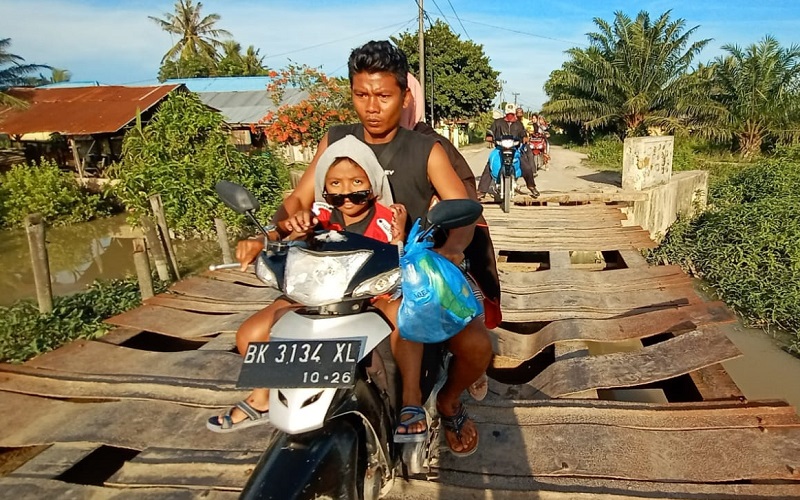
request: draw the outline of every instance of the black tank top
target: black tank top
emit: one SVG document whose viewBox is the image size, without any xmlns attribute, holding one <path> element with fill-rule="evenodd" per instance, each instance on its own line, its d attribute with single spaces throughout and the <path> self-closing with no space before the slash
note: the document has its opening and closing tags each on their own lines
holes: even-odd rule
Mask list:
<svg viewBox="0 0 800 500">
<path fill-rule="evenodd" d="M 421 217 L 423 226 L 426 226 L 426 216 L 434 193 L 434 189 L 428 178 L 427 171 L 428 158 L 435 143 L 439 141 L 435 138 L 401 128 L 390 143 L 382 144 L 369 144 L 364 139 L 363 125 L 358 124 L 332 126 L 328 131 L 328 145 L 333 143 L 348 135 L 353 135 L 371 148 L 376 155 L 388 178 L 394 201 L 404 205 L 409 215 L 406 230 L 408 231 L 415 220 Z M 394 154 L 388 154 L 387 150 Z"/>
</svg>

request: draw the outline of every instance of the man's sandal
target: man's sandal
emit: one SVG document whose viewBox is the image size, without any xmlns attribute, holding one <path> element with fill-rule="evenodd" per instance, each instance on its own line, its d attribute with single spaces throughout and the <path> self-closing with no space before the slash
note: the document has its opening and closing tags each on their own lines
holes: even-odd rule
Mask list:
<svg viewBox="0 0 800 500">
<path fill-rule="evenodd" d="M 439 411 L 440 420 L 446 431 L 449 431 L 455 434 L 459 442 L 463 444 L 462 437 L 462 431 L 464 426 L 469 419 L 465 405 L 460 403 L 459 408 L 455 415 L 449 416 L 442 415 Z M 459 458 L 467 457 L 473 454 L 477 451 L 479 442 L 479 434 L 476 432 L 474 445 L 471 449 L 463 451 L 455 451 L 450 444 L 449 439 L 447 442 L 450 453 Z"/>
<path fill-rule="evenodd" d="M 400 419 L 394 434 L 394 443 L 415 443 L 424 442 L 428 436 L 430 420 L 426 410 L 420 406 L 404 406 L 400 412 Z M 425 430 L 415 433 L 409 433 L 410 426 L 420 422 L 425 422 Z M 408 419 L 402 420 L 403 415 L 411 415 Z M 405 432 L 397 432 L 402 428 Z"/>
<path fill-rule="evenodd" d="M 224 433 L 231 432 L 246 428 L 269 423 L 268 410 L 262 412 L 250 405 L 247 401 L 243 400 L 238 402 L 232 407 L 227 410 L 225 414 L 220 417 L 216 415 L 209 418 L 207 422 L 207 428 L 213 432 Z M 234 423 L 232 419 L 232 412 L 237 408 L 244 413 L 245 417 L 242 421 Z"/>
</svg>

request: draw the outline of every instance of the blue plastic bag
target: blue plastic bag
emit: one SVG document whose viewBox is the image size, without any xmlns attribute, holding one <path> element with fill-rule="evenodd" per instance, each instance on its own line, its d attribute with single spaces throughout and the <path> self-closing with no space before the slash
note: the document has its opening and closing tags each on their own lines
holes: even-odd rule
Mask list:
<svg viewBox="0 0 800 500">
<path fill-rule="evenodd" d="M 476 298 L 462 271 L 447 259 L 431 249 L 434 244 L 429 236 L 419 241 L 421 231 L 419 218 L 413 226 L 403 253 L 400 258 L 402 299 L 398 314 L 398 326 L 401 337 L 411 341 L 423 343 L 437 343 L 445 341 L 460 332 L 471 321 L 483 312 L 482 304 Z"/>
</svg>

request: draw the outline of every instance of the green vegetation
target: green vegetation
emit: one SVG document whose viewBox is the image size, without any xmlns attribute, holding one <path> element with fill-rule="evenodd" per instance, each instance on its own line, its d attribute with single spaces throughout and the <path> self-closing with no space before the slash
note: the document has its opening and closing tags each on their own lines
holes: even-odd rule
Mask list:
<svg viewBox="0 0 800 500">
<path fill-rule="evenodd" d="M 106 282 L 95 282 L 87 291 L 73 295 L 54 298 L 54 308 L 52 313 L 43 315 L 39 313 L 35 301 L 21 301 L 9 307 L 0 307 L 0 362 L 22 362 L 32 357 L 56 348 L 70 341 L 78 339 L 94 339 L 103 335 L 111 329 L 103 320 L 137 306 L 141 303 L 137 281 L 133 278 L 124 280 L 114 280 Z"/>
<path fill-rule="evenodd" d="M 50 225 L 66 224 L 90 220 L 99 216 L 109 215 L 113 208 L 102 195 L 92 193 L 80 187 L 72 174 L 61 171 L 55 162 L 42 159 L 38 165 L 16 165 L 4 173 L 0 173 L 0 228 L 23 227 L 25 215 L 36 212 L 40 213 Z"/>
<path fill-rule="evenodd" d="M 641 11 L 634 20 L 618 11 L 612 23 L 599 19 L 594 21 L 600 31 L 588 34 L 590 46 L 586 48 L 572 48 L 567 51 L 569 58 L 560 69 L 554 71 L 544 86 L 550 98 L 541 111 L 555 124 L 579 124 L 586 129 L 616 133 L 621 136 L 634 136 L 647 135 L 649 130 L 655 128 L 672 132 L 685 130 L 699 118 L 719 114 L 719 107 L 708 100 L 707 82 L 689 71 L 695 57 L 708 44 L 709 40 L 690 41 L 697 27 L 686 29 L 684 19 L 671 20 L 669 11 L 653 20 L 647 12 Z"/>
<path fill-rule="evenodd" d="M 163 18 L 147 16 L 173 37 L 177 37 L 178 41 L 169 49 L 162 59 L 158 77 L 161 82 L 173 78 L 189 78 L 223 76 L 251 76 L 266 75 L 268 70 L 263 64 L 263 56 L 259 56 L 259 50 L 250 45 L 242 55 L 241 45 L 233 40 L 220 40 L 233 36 L 228 31 L 214 27 L 221 18 L 218 14 L 201 15 L 202 3 L 193 4 L 192 0 L 178 0 L 174 5 L 174 13 L 165 13 Z"/>
<path fill-rule="evenodd" d="M 709 195 L 710 209 L 694 218 L 680 220 L 672 226 L 659 248 L 651 251 L 649 257 L 652 262 L 679 263 L 689 272 L 706 280 L 725 302 L 755 326 L 785 328 L 797 337 L 794 349 L 800 349 L 800 147 L 778 150 L 772 158 L 762 160 L 713 183 Z"/>
<path fill-rule="evenodd" d="M 113 190 L 131 214 L 133 224 L 139 216 L 150 212 L 149 195 L 159 193 L 164 203 L 168 226 L 181 236 L 203 236 L 213 234 L 213 217 L 224 218 L 232 231 L 243 225 L 244 219 L 223 205 L 212 188 L 219 180 L 228 180 L 245 185 L 263 204 L 259 214 L 264 219 L 277 208 L 288 185 L 289 173 L 283 162 L 271 151 L 251 156 L 240 152 L 231 144 L 220 115 L 203 105 L 195 94 L 186 92 L 171 95 L 162 105 L 151 121 L 143 128 L 140 122 L 126 134 L 123 144 L 123 161 L 112 168 L 109 175 L 121 181 Z"/>
<path fill-rule="evenodd" d="M 665 134 L 711 140 L 739 152 L 741 157 L 748 159 L 778 146 L 792 144 L 800 139 L 800 46 L 781 47 L 775 39 L 769 36 L 745 48 L 734 45 L 723 45 L 726 54 L 706 64 L 693 65 L 694 60 L 709 40 L 691 41 L 697 26 L 687 30 L 683 19 L 671 20 L 669 10 L 654 20 L 644 10 L 633 19 L 618 11 L 612 23 L 595 18 L 598 32 L 588 34 L 589 47 L 568 49 L 568 59 L 560 69 L 553 71 L 544 86 L 549 98 L 542 111 L 555 125 L 571 131 L 571 135 L 581 137 L 601 137 L 608 134 L 624 137 Z"/>
<path fill-rule="evenodd" d="M 470 40 L 461 40 L 459 35 L 455 34 L 445 22 L 437 20 L 424 32 L 426 43 L 430 46 L 426 54 L 425 68 L 429 78 L 432 71 L 434 85 L 425 85 L 426 99 L 426 115 L 430 116 L 431 93 L 434 92 L 433 112 L 436 120 L 470 117 L 491 109 L 491 103 L 500 88 L 498 79 L 499 73 L 492 68 L 482 46 Z M 397 37 L 392 37 L 392 41 L 407 55 L 412 73 L 417 74 L 419 69 L 418 32 L 403 32 Z"/>
<path fill-rule="evenodd" d="M 25 64 L 23 58 L 8 51 L 11 44 L 11 38 L 0 39 L 0 106 L 11 106 L 20 107 L 25 106 L 25 102 L 7 94 L 6 92 L 10 87 L 26 85 L 30 85 L 31 81 L 29 75 L 34 72 L 50 68 L 47 66 L 36 64 Z"/>
</svg>

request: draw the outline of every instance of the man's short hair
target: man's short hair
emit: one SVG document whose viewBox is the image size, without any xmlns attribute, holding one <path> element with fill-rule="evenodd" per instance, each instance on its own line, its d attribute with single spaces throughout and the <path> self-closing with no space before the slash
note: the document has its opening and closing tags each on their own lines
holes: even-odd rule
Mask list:
<svg viewBox="0 0 800 500">
<path fill-rule="evenodd" d="M 408 86 L 407 76 L 409 69 L 407 57 L 403 52 L 388 41 L 370 41 L 352 51 L 348 60 L 349 80 L 352 87 L 354 74 L 364 72 L 370 73 L 387 72 L 393 74 L 401 90 L 406 90 Z"/>
</svg>

